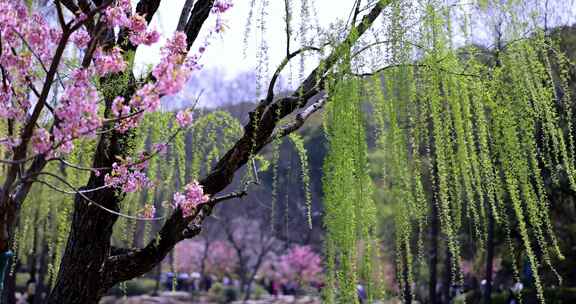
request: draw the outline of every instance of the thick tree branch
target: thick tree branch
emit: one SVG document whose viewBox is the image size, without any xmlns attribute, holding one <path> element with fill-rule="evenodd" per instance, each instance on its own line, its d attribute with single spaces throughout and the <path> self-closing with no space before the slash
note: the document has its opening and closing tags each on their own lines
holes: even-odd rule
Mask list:
<svg viewBox="0 0 576 304">
<path fill-rule="evenodd" d="M 191 11 L 193 6 L 194 0 L 186 0 L 186 1 L 181 12 L 179 20 L 177 27 L 177 31 L 184 31 Z"/>
<path fill-rule="evenodd" d="M 268 143 L 272 142 L 274 139 L 283 137 L 288 135 L 294 132 L 304 125 L 305 121 L 313 114 L 322 108 L 326 102 L 329 97 L 325 96 L 320 99 L 309 106 L 303 111 L 300 113 L 298 113 L 293 121 L 283 126 L 276 129 L 267 142 Z"/>
<path fill-rule="evenodd" d="M 187 45 L 188 49 L 190 49 L 197 37 L 204 23 L 208 17 L 211 11 L 214 4 L 214 0 L 198 0 L 195 4 L 192 10 L 189 18 L 184 30 L 186 34 L 187 38 Z"/>
</svg>

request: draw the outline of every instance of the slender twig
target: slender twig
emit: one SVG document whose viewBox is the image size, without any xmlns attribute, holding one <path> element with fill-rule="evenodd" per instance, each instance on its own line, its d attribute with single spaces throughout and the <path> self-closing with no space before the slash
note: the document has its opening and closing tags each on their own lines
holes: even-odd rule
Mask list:
<svg viewBox="0 0 576 304">
<path fill-rule="evenodd" d="M 56 186 L 49 183 L 43 180 L 31 178 L 29 178 L 33 181 L 41 183 L 47 186 L 56 191 L 60 192 L 64 194 L 79 195 L 83 198 L 89 203 L 93 204 L 103 210 L 112 214 L 129 219 L 141 221 L 159 221 L 167 218 L 167 216 L 157 217 L 152 218 L 140 217 L 129 215 L 110 209 L 95 201 L 84 194 L 88 192 L 88 190 L 79 190 L 68 182 L 66 179 L 54 174 L 47 172 L 42 172 L 42 174 L 51 176 L 57 179 L 65 185 L 74 191 L 68 191 L 61 189 Z"/>
<path fill-rule="evenodd" d="M 64 18 L 64 17 L 60 0 L 55 0 L 57 13 L 59 22 L 63 31 L 65 31 L 68 27 Z"/>
<path fill-rule="evenodd" d="M 236 192 L 229 193 L 229 194 L 217 197 L 214 198 L 209 201 L 208 204 L 213 205 L 215 205 L 220 202 L 236 198 L 241 198 L 247 195 L 248 194 L 247 190 L 244 190 Z"/>
<path fill-rule="evenodd" d="M 265 100 L 265 104 L 269 104 L 273 101 L 274 95 L 274 88 L 277 81 L 282 71 L 286 66 L 289 62 L 293 58 L 304 52 L 313 50 L 314 51 L 321 51 L 321 49 L 313 46 L 305 47 L 298 50 L 287 55 L 278 67 L 272 77 L 268 89 L 267 96 Z"/>
</svg>

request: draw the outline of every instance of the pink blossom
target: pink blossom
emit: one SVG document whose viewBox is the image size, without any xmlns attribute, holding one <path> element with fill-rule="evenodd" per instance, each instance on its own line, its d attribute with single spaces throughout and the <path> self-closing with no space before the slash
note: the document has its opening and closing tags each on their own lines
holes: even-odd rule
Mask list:
<svg viewBox="0 0 576 304">
<path fill-rule="evenodd" d="M 146 45 L 150 45 L 155 43 L 159 41 L 160 35 L 156 30 L 151 30 L 153 31 L 148 31 L 145 36 L 142 43 Z"/>
<path fill-rule="evenodd" d="M 181 55 L 186 53 L 187 47 L 187 39 L 186 34 L 180 31 L 177 31 L 171 40 L 170 38 L 162 49 L 162 53 L 163 53 L 165 57 L 169 57 L 173 55 Z"/>
<path fill-rule="evenodd" d="M 118 2 L 117 6 L 121 8 L 127 13 L 131 12 L 132 9 L 131 2 L 130 0 L 118 0 Z"/>
<path fill-rule="evenodd" d="M 55 109 L 55 113 L 59 121 L 54 131 L 54 138 L 56 143 L 59 147 L 60 152 L 69 153 L 73 147 L 72 140 L 84 136 L 94 136 L 96 131 L 101 125 L 101 119 L 98 114 L 98 94 L 96 88 L 89 80 L 89 70 L 85 69 L 79 69 L 72 72 L 71 77 L 71 81 L 67 84 L 64 92 L 60 100 L 59 106 Z"/>
<path fill-rule="evenodd" d="M 195 181 L 186 186 L 183 194 L 176 192 L 173 197 L 174 202 L 173 203 L 175 208 L 181 208 L 184 218 L 193 216 L 198 206 L 205 203 L 209 201 L 209 196 L 204 194 L 202 185 Z"/>
<path fill-rule="evenodd" d="M 83 48 L 87 47 L 91 39 L 89 33 L 85 30 L 81 28 L 75 32 L 73 34 L 71 38 L 72 42 L 79 48 Z"/>
<path fill-rule="evenodd" d="M 169 60 L 175 58 L 173 57 L 167 60 L 164 60 L 157 65 L 154 69 L 152 73 L 156 80 L 156 90 L 162 95 L 170 95 L 178 93 L 184 86 L 189 76 L 188 70 L 183 67 L 179 62 Z"/>
<path fill-rule="evenodd" d="M 186 198 L 186 196 L 178 192 L 175 192 L 173 196 L 173 203 L 174 207 L 177 207 L 181 205 L 185 202 Z"/>
<path fill-rule="evenodd" d="M 181 128 L 185 128 L 190 126 L 192 124 L 193 120 L 193 115 L 191 111 L 189 110 L 182 110 L 184 111 L 179 111 L 176 116 L 176 119 L 178 124 Z"/>
<path fill-rule="evenodd" d="M 114 47 L 110 53 L 106 54 L 99 48 L 94 56 L 95 66 L 97 72 L 99 76 L 104 76 L 111 73 L 117 73 L 121 72 L 125 70 L 127 65 L 122 56 L 120 48 Z"/>
<path fill-rule="evenodd" d="M 142 172 L 146 167 L 146 162 L 133 163 L 131 158 L 127 158 L 122 164 L 113 163 L 111 173 L 105 175 L 105 184 L 112 187 L 121 188 L 124 192 L 129 193 L 135 192 L 152 186 L 152 184 L 146 175 Z"/>
<path fill-rule="evenodd" d="M 153 145 L 153 150 L 157 153 L 161 155 L 162 155 L 166 154 L 168 146 L 164 143 L 158 143 Z"/>
<path fill-rule="evenodd" d="M 134 14 L 134 15 L 130 17 L 129 22 L 128 28 L 132 31 L 136 33 L 138 33 L 145 32 L 147 28 L 147 23 L 145 19 L 142 15 L 136 14 Z"/>
<path fill-rule="evenodd" d="M 321 281 L 322 268 L 320 256 L 314 252 L 310 246 L 300 246 L 296 245 L 287 253 L 280 257 L 278 270 L 283 280 L 297 282 L 301 284 L 308 284 Z"/>
<path fill-rule="evenodd" d="M 212 9 L 214 13 L 223 13 L 229 10 L 233 5 L 233 4 L 231 1 L 227 0 L 219 0 L 215 2 Z"/>
<path fill-rule="evenodd" d="M 85 13 L 79 10 L 76 14 L 77 15 L 75 19 L 76 22 L 81 22 L 85 21 L 88 17 Z"/>
<path fill-rule="evenodd" d="M 107 8 L 105 12 L 106 20 L 109 26 L 114 27 L 118 26 L 119 27 L 125 27 L 129 25 L 129 20 L 123 8 L 118 6 L 111 6 Z"/>
<path fill-rule="evenodd" d="M 157 110 L 160 106 L 160 97 L 154 85 L 150 83 L 148 83 L 138 90 L 131 100 L 129 105 L 136 109 L 147 112 L 153 112 Z"/>
<path fill-rule="evenodd" d="M 49 36 L 51 43 L 55 44 L 59 43 L 60 40 L 62 36 L 62 30 L 57 28 L 51 28 L 49 32 Z"/>
<path fill-rule="evenodd" d="M 214 275 L 220 278 L 233 273 L 238 265 L 238 258 L 233 246 L 227 241 L 218 240 L 207 243 L 203 241 L 193 240 L 185 240 L 177 244 L 175 248 L 176 266 L 177 271 L 182 272 L 192 272 L 199 271 L 204 266 L 205 275 Z M 209 254 L 207 256 L 203 255 L 206 249 Z"/>
<path fill-rule="evenodd" d="M 160 35 L 157 31 L 153 30 L 153 31 L 144 32 L 140 33 L 131 33 L 129 37 L 131 43 L 135 45 L 139 45 L 142 44 L 147 45 L 151 45 L 155 43 L 159 40 L 160 36 Z"/>
<path fill-rule="evenodd" d="M 34 131 L 34 132 L 33 136 L 31 140 L 33 149 L 35 153 L 43 154 L 47 152 L 51 149 L 52 145 L 49 132 L 45 129 L 43 128 L 39 128 Z"/>
<path fill-rule="evenodd" d="M 128 115 L 130 112 L 130 107 L 126 105 L 125 106 L 125 101 L 124 97 L 120 96 L 118 96 L 113 100 L 111 108 L 112 113 L 115 117 L 119 117 Z"/>
</svg>

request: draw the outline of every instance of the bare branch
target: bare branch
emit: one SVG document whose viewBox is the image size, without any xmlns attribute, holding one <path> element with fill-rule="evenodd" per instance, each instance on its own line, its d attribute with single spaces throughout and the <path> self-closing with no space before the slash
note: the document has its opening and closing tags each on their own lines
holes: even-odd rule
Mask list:
<svg viewBox="0 0 576 304">
<path fill-rule="evenodd" d="M 265 100 L 265 104 L 269 104 L 273 101 L 274 95 L 274 88 L 277 81 L 282 71 L 286 66 L 290 60 L 302 53 L 310 50 L 317 51 L 321 51 L 321 48 L 311 47 L 304 47 L 292 53 L 289 53 L 285 59 L 281 63 L 273 75 L 268 88 L 267 96 Z"/>
<path fill-rule="evenodd" d="M 78 189 L 72 185 L 64 178 L 52 173 L 46 172 L 40 172 L 39 175 L 48 175 L 52 177 L 57 179 L 73 191 L 64 190 L 46 181 L 34 178 L 27 178 L 31 181 L 38 182 L 43 184 L 58 192 L 65 194 L 75 195 L 79 195 L 84 198 L 87 203 L 92 204 L 109 213 L 115 215 L 129 219 L 133 220 L 144 221 L 159 221 L 164 219 L 168 216 L 150 218 L 134 216 L 125 214 L 108 208 L 86 196 L 86 192 L 87 193 L 98 191 L 103 189 L 105 187 L 99 187 L 99 189 Z"/>
<path fill-rule="evenodd" d="M 204 23 L 208 17 L 213 6 L 215 0 L 200 0 L 195 3 L 185 28 L 184 30 L 186 34 L 187 38 L 187 48 L 190 49 L 197 37 Z"/>
<path fill-rule="evenodd" d="M 191 11 L 193 6 L 194 0 L 186 0 L 186 1 L 181 12 L 179 20 L 176 31 L 184 31 L 185 28 Z"/>
<path fill-rule="evenodd" d="M 71 12 L 75 14 L 81 9 L 75 4 L 73 0 L 60 0 L 61 3 Z"/>
<path fill-rule="evenodd" d="M 322 108 L 325 104 L 329 97 L 325 96 L 305 109 L 305 110 L 298 114 L 296 116 L 295 120 L 290 123 L 278 128 L 270 137 L 267 143 L 271 142 L 275 139 L 280 138 L 286 136 L 302 127 L 307 119 L 313 114 Z"/>
<path fill-rule="evenodd" d="M 68 26 L 65 21 L 60 0 L 55 0 L 56 8 L 59 22 L 62 29 L 64 31 L 66 30 Z"/>
<path fill-rule="evenodd" d="M 222 196 L 216 197 L 210 200 L 208 203 L 212 205 L 215 205 L 223 201 L 224 201 L 236 198 L 241 198 L 247 195 L 247 190 L 243 190 L 238 192 L 233 192 L 229 194 Z"/>
</svg>

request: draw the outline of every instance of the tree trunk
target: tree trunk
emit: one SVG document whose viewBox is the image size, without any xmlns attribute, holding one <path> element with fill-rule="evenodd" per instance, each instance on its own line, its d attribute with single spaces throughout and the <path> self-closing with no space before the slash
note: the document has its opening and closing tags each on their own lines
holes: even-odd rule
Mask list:
<svg viewBox="0 0 576 304">
<path fill-rule="evenodd" d="M 493 263 L 495 247 L 494 236 L 494 225 L 495 225 L 491 210 L 488 207 L 488 220 L 487 243 L 487 248 L 486 271 L 486 281 L 484 297 L 484 303 L 488 304 L 491 303 L 492 284 L 493 268 Z"/>
<path fill-rule="evenodd" d="M 11 274 L 9 267 L 7 270 L 4 287 L 4 298 L 0 297 L 0 303 L 5 304 L 15 304 L 17 303 L 15 295 L 16 287 L 16 275 L 20 269 L 21 263 L 18 261 L 16 261 L 16 265 L 14 266 L 14 270 Z M 14 263 L 14 258 L 12 258 L 12 259 Z"/>
<path fill-rule="evenodd" d="M 408 254 L 405 254 L 404 257 L 403 273 L 404 287 L 403 285 L 404 303 L 407 304 L 412 304 L 413 292 L 411 287 L 411 283 L 409 279 L 410 276 L 408 264 L 409 263 L 408 258 Z"/>
<path fill-rule="evenodd" d="M 55 285 L 46 303 L 55 304 L 97 304 L 102 295 L 111 287 L 104 267 L 111 250 L 110 241 L 113 225 L 117 217 L 85 201 L 79 194 L 75 200 L 75 205 L 71 229 Z M 97 202 L 107 202 L 112 206 L 106 206 L 117 210 L 116 199 L 111 191 L 94 192 L 91 199 Z M 88 184 L 94 185 L 94 181 Z"/>
<path fill-rule="evenodd" d="M 437 206 L 434 202 L 432 205 L 431 226 L 430 239 L 429 264 L 430 272 L 428 296 L 428 300 L 430 304 L 437 304 L 438 302 L 436 289 L 438 280 L 438 260 L 439 226 L 439 222 Z"/>
<path fill-rule="evenodd" d="M 444 276 L 443 293 L 444 303 L 448 304 L 451 300 L 451 295 L 452 275 L 451 254 L 448 246 L 447 244 L 446 249 L 445 263 Z"/>
</svg>

